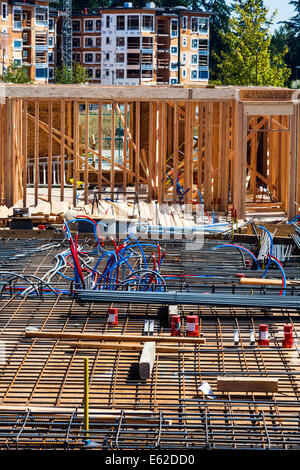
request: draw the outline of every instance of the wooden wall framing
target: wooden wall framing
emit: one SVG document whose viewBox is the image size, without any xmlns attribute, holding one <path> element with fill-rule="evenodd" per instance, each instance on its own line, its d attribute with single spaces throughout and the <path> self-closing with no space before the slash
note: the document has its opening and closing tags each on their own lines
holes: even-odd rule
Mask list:
<svg viewBox="0 0 300 470">
<path fill-rule="evenodd" d="M 48 202 L 53 200 L 53 163 L 55 158 L 59 159 L 60 200 L 64 200 L 66 183 L 73 186 L 73 205 L 77 204 L 77 183 L 81 178 L 84 183 L 84 202 L 88 201 L 88 187 L 91 182 L 99 187 L 109 186 L 111 190 L 124 189 L 131 185 L 138 193 L 142 185 L 148 187 L 148 199 L 157 198 L 158 202 L 179 202 L 175 184 L 177 179 L 185 190 L 189 188 L 183 199 L 185 204 L 204 201 L 205 210 L 227 211 L 231 208 L 236 209 L 238 217 L 244 218 L 247 202 L 258 203 L 257 188 L 265 185 L 273 200 L 281 203 L 289 217 L 296 216 L 300 202 L 299 133 L 299 95 L 292 97 L 292 90 L 219 88 L 214 89 L 156 88 L 130 87 L 126 94 L 126 87 L 91 87 L 78 98 L 83 88 L 58 86 L 42 87 L 15 86 L 9 85 L 5 104 L 0 104 L 0 192 L 1 204 L 12 206 L 22 198 L 24 207 L 28 204 L 27 189 L 28 160 L 33 160 L 34 184 L 34 203 L 38 205 L 40 182 L 39 160 L 45 157 L 47 166 Z M 105 130 L 103 109 L 111 108 L 110 129 L 110 151 L 105 153 L 103 137 Z M 97 105 L 98 116 L 96 124 L 98 143 L 92 143 L 90 105 Z M 116 122 L 120 122 L 123 135 L 119 152 L 122 157 L 121 164 L 116 151 Z"/>
</svg>

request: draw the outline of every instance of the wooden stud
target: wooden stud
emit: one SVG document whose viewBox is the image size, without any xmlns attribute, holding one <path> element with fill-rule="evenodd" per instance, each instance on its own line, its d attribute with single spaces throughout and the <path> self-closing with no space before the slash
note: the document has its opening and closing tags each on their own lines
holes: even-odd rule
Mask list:
<svg viewBox="0 0 300 470">
<path fill-rule="evenodd" d="M 60 157 L 60 200 L 63 201 L 64 199 L 64 194 L 65 172 L 65 100 L 61 100 L 61 118 L 60 116 L 61 130 L 62 136 L 61 136 Z"/>
<path fill-rule="evenodd" d="M 272 392 L 270 393 L 278 392 L 278 378 L 260 377 L 217 377 L 217 387 L 218 391 L 229 392 Z"/>
<path fill-rule="evenodd" d="M 88 198 L 89 172 L 89 120 L 89 102 L 85 100 L 85 148 L 84 153 L 85 151 L 84 168 L 84 203 L 88 205 Z"/>
<path fill-rule="evenodd" d="M 53 111 L 53 105 L 52 101 L 48 101 L 48 154 L 48 202 L 51 203 L 52 199 L 52 133 Z"/>
</svg>

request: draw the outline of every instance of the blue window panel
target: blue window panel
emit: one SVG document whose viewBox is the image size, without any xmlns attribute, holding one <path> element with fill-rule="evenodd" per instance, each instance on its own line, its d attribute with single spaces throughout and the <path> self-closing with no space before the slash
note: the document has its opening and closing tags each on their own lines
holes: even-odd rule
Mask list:
<svg viewBox="0 0 300 470">
<path fill-rule="evenodd" d="M 37 68 L 36 71 L 36 78 L 47 78 L 47 68 Z"/>
<path fill-rule="evenodd" d="M 209 76 L 209 74 L 208 70 L 199 70 L 199 80 L 208 80 Z"/>
</svg>

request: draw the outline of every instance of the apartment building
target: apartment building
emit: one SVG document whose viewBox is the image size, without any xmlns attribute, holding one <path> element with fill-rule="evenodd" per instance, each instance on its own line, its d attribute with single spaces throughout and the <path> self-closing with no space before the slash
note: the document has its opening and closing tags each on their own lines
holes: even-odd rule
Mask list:
<svg viewBox="0 0 300 470">
<path fill-rule="evenodd" d="M 131 3 L 125 3 L 124 8 L 104 9 L 92 15 L 90 14 L 73 16 L 72 21 L 73 49 L 73 60 L 87 68 L 90 80 L 94 83 L 125 85 L 141 85 L 190 83 L 207 83 L 209 79 L 209 21 L 210 13 L 187 10 L 176 10 L 156 8 L 154 3 L 147 4 L 145 8 L 140 9 L 132 8 Z"/>
<path fill-rule="evenodd" d="M 46 83 L 54 79 L 54 68 L 56 61 L 56 37 L 57 19 L 58 15 L 55 9 L 49 9 L 49 0 L 36 0 L 14 1 L 9 0 L 5 1 L 0 1 L 0 35 L 1 39 L 0 60 L 0 74 L 3 75 L 3 71 L 11 64 L 24 65 L 28 71 L 29 77 L 34 81 L 40 83 Z M 52 0 L 51 3 L 55 3 L 58 0 Z"/>
<path fill-rule="evenodd" d="M 101 38 L 102 20 L 101 15 L 97 16 L 73 16 L 72 21 L 72 52 L 73 62 L 83 65 L 87 69 L 90 82 L 101 83 Z"/>
</svg>

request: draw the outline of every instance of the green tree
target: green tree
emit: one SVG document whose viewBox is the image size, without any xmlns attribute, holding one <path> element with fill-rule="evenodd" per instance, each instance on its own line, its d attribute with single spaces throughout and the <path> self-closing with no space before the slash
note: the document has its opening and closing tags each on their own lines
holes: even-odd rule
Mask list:
<svg viewBox="0 0 300 470">
<path fill-rule="evenodd" d="M 79 64 L 73 64 L 72 68 L 68 67 L 64 62 L 61 67 L 55 69 L 55 79 L 56 83 L 65 84 L 70 84 L 75 83 L 80 84 L 85 83 L 89 81 L 87 70 Z"/>
<path fill-rule="evenodd" d="M 286 84 L 290 74 L 289 70 L 284 62 L 284 55 L 288 50 L 284 50 L 281 54 L 275 55 L 271 58 L 270 48 L 271 40 L 270 27 L 275 15 L 268 17 L 268 10 L 265 6 L 263 0 L 237 0 L 234 5 L 234 10 L 229 22 L 229 30 L 226 36 L 228 43 L 228 51 L 222 53 L 222 63 L 220 66 L 224 84 L 241 85 L 250 85 L 283 86 Z"/>
<path fill-rule="evenodd" d="M 287 57 L 287 61 L 291 67 L 292 73 L 292 79 L 300 78 L 300 69 L 296 69 L 300 66 L 300 0 L 290 0 L 290 4 L 294 7 L 296 14 L 286 23 L 287 37 L 288 52 Z"/>
<path fill-rule="evenodd" d="M 5 82 L 16 83 L 32 83 L 32 81 L 29 76 L 27 70 L 25 66 L 19 66 L 14 64 L 10 64 L 4 73 L 3 81 Z"/>
</svg>

